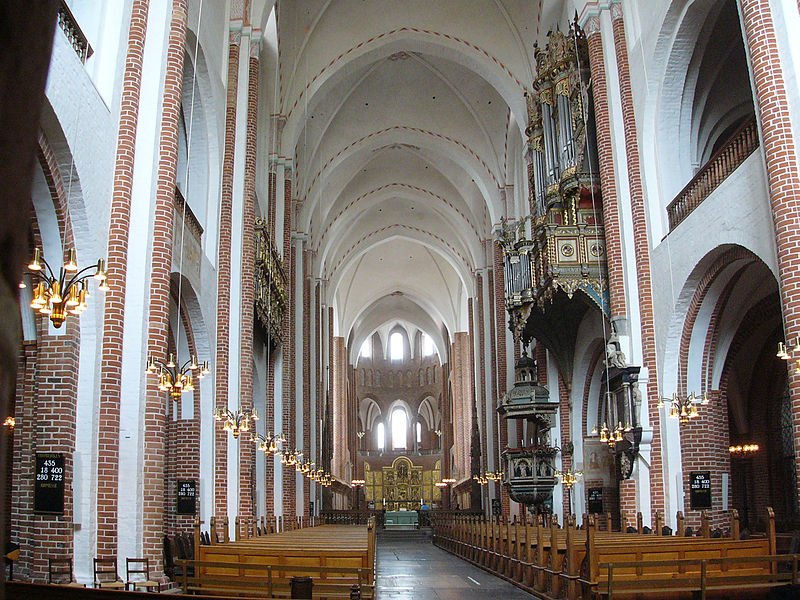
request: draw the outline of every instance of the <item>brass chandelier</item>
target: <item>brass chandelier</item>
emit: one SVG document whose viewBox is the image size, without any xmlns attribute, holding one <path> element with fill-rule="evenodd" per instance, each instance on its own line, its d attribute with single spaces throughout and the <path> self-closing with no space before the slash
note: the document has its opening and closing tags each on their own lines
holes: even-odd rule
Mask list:
<svg viewBox="0 0 800 600">
<path fill-rule="evenodd" d="M 491 471 L 489 472 L 481 473 L 473 476 L 473 478 L 478 484 L 482 486 L 487 485 L 491 481 L 501 481 L 503 478 L 503 471 Z"/>
<path fill-rule="evenodd" d="M 710 402 L 707 393 L 703 393 L 700 397 L 693 392 L 686 396 L 680 396 L 674 392 L 671 398 L 660 398 L 657 405 L 659 409 L 668 404 L 669 408 L 668 416 L 675 419 L 678 419 L 680 424 L 686 424 L 699 417 L 698 405 L 707 406 Z"/>
<path fill-rule="evenodd" d="M 104 292 L 110 289 L 107 284 L 107 277 L 104 259 L 98 259 L 97 263 L 81 269 L 77 265 L 77 256 L 75 248 L 68 249 L 64 263 L 57 276 L 44 257 L 41 248 L 35 248 L 34 256 L 28 267 L 33 289 L 33 298 L 30 304 L 31 308 L 48 317 L 55 328 L 60 328 L 69 314 L 78 316 L 88 308 L 86 300 L 89 296 L 88 279 L 93 278 L 100 282 L 98 289 Z M 27 287 L 23 280 L 20 284 L 20 288 Z"/>
<path fill-rule="evenodd" d="M 214 417 L 217 422 L 223 422 L 223 431 L 229 431 L 233 436 L 237 440 L 242 433 L 247 433 L 255 429 L 256 422 L 260 418 L 255 408 L 250 411 L 231 411 L 227 409 L 221 409 L 217 408 L 215 412 Z"/>
<path fill-rule="evenodd" d="M 157 374 L 159 378 L 158 390 L 169 392 L 170 396 L 175 399 L 179 398 L 183 392 L 189 392 L 195 390 L 193 376 L 196 371 L 198 380 L 209 374 L 209 364 L 207 360 L 200 364 L 197 360 L 195 354 L 179 368 L 176 363 L 174 354 L 170 353 L 166 364 L 153 356 L 148 356 L 147 362 L 146 373 L 151 374 Z"/>
<path fill-rule="evenodd" d="M 565 471 L 555 471 L 554 474 L 555 477 L 559 478 L 563 486 L 569 491 L 579 480 L 583 475 L 582 471 L 572 471 L 570 467 Z"/>
</svg>

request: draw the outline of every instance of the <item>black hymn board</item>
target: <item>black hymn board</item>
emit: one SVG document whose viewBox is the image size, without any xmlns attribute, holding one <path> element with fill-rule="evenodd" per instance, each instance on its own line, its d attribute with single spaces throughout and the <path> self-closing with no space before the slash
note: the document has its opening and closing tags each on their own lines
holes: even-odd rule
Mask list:
<svg viewBox="0 0 800 600">
<path fill-rule="evenodd" d="M 588 488 L 588 512 L 591 514 L 603 514 L 603 487 Z"/>
<path fill-rule="evenodd" d="M 712 505 L 711 498 L 711 477 L 710 471 L 705 471 L 701 472 L 690 472 L 689 476 L 690 498 L 691 509 L 710 509 Z"/>
<path fill-rule="evenodd" d="M 60 453 L 36 453 L 36 463 L 34 493 L 34 512 L 46 514 L 64 514 L 65 480 L 64 455 Z"/>
<path fill-rule="evenodd" d="M 177 514 L 190 515 L 196 514 L 196 480 L 178 480 L 177 485 Z"/>
</svg>

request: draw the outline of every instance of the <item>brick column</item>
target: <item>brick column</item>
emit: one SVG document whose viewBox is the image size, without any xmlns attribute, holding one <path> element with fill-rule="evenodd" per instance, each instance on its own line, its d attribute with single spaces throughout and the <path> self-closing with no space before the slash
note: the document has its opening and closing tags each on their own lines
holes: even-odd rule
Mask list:
<svg viewBox="0 0 800 600">
<path fill-rule="evenodd" d="M 657 407 L 658 391 L 657 370 L 648 232 L 644 206 L 637 132 L 624 24 L 621 4 L 612 4 L 612 17 L 615 48 L 619 75 L 620 97 L 622 108 L 634 237 L 634 248 L 638 278 L 643 364 L 648 369 L 649 379 L 647 404 L 650 424 L 653 432 L 650 466 L 651 511 L 665 510 L 664 479 L 662 459 L 660 414 Z"/>
<path fill-rule="evenodd" d="M 229 44 L 227 93 L 220 207 L 220 215 L 217 266 L 217 298 L 230 298 L 231 274 L 231 247 L 233 182 L 235 147 L 240 37 L 239 33 L 232 33 Z M 228 302 L 218 302 L 217 311 L 216 352 L 215 379 L 216 386 L 215 409 L 225 410 L 228 408 L 229 379 L 228 375 L 230 355 L 230 311 Z M 228 470 L 227 466 L 228 434 L 215 424 L 214 482 L 215 486 L 214 503 L 214 513 L 220 518 L 227 515 L 227 490 Z"/>
<path fill-rule="evenodd" d="M 302 335 L 304 342 L 302 356 L 302 380 L 303 414 L 302 418 L 303 426 L 303 433 L 302 448 L 305 460 L 313 460 L 311 449 L 311 428 L 314 424 L 311 419 L 311 386 L 312 374 L 310 366 L 311 362 L 311 265 L 313 253 L 309 250 L 305 250 L 303 265 L 304 269 L 303 280 L 303 328 Z M 309 516 L 310 491 L 310 481 L 307 477 L 303 477 L 304 505 L 302 515 Z"/>
<path fill-rule="evenodd" d="M 478 347 L 477 365 L 473 362 L 474 367 L 479 370 L 479 387 L 475 395 L 475 403 L 482 408 L 478 413 L 478 420 L 483 416 L 483 425 L 480 429 L 481 460 L 480 465 L 481 472 L 489 470 L 487 464 L 488 447 L 487 430 L 491 425 L 487 423 L 485 412 L 486 367 L 484 358 L 485 348 L 485 341 L 483 287 L 483 278 L 480 274 L 476 274 L 476 320 Z M 470 336 L 470 341 L 474 344 L 475 337 Z"/>
<path fill-rule="evenodd" d="M 96 494 L 97 529 L 97 556 L 115 556 L 117 549 L 117 500 L 118 492 L 120 409 L 123 329 L 131 198 L 144 46 L 149 0 L 134 0 L 132 8 L 127 50 L 120 102 L 120 113 L 113 187 L 111 199 L 107 257 L 107 270 L 109 290 L 105 294 L 105 313 L 100 361 L 100 392 L 98 418 L 97 489 Z"/>
<path fill-rule="evenodd" d="M 505 305 L 504 263 L 502 250 L 498 243 L 493 243 L 493 292 L 495 340 L 493 348 L 495 359 L 495 386 L 496 392 L 494 400 L 495 404 L 507 391 L 506 314 Z M 508 487 L 498 483 L 503 514 L 506 519 L 510 517 L 510 499 Z M 500 451 L 508 446 L 508 421 L 500 417 L 498 435 L 500 440 L 498 445 Z M 501 470 L 504 470 L 504 460 L 498 455 L 498 464 Z M 493 418 L 497 423 L 497 414 L 495 409 Z"/>
<path fill-rule="evenodd" d="M 247 112 L 243 205 L 242 240 L 241 322 L 240 347 L 240 375 L 239 398 L 241 411 L 250 411 L 253 407 L 253 343 L 255 284 L 255 189 L 257 142 L 258 80 L 259 61 L 257 57 L 260 45 L 258 40 L 251 38 L 248 77 Z M 238 516 L 243 519 L 255 518 L 255 491 L 256 475 L 255 471 L 256 447 L 247 437 L 239 442 L 239 501 Z"/>
<path fill-rule="evenodd" d="M 598 17 L 591 17 L 585 27 L 588 43 L 589 59 L 592 82 L 593 102 L 595 109 L 595 121 L 602 196 L 603 226 L 605 237 L 611 310 L 611 316 L 625 316 L 627 311 L 623 276 L 623 264 L 621 248 L 620 221 L 610 121 L 610 113 L 604 55 Z"/>
<path fill-rule="evenodd" d="M 294 343 L 296 310 L 294 305 L 296 300 L 294 286 L 297 268 L 294 247 L 292 243 L 292 215 L 294 208 L 292 193 L 292 182 L 293 172 L 291 166 L 286 165 L 284 172 L 284 202 L 283 255 L 284 267 L 287 271 L 287 304 L 283 318 L 283 382 L 282 427 L 288 441 L 289 451 L 297 447 L 295 420 L 295 352 Z M 294 468 L 283 466 L 283 515 L 292 518 L 296 515 L 296 477 Z"/>
<path fill-rule="evenodd" d="M 159 160 L 157 169 L 150 281 L 150 297 L 148 327 L 148 353 L 165 362 L 168 343 L 170 296 L 170 275 L 173 247 L 174 200 L 178 154 L 178 128 L 182 94 L 184 47 L 187 17 L 186 0 L 174 0 L 169 33 L 159 150 Z M 164 392 L 159 391 L 156 378 L 147 377 L 144 420 L 142 532 L 143 556 L 148 558 L 156 577 L 160 577 L 163 569 L 163 545 L 162 540 L 164 525 L 163 498 L 164 494 L 165 408 Z"/>
<path fill-rule="evenodd" d="M 762 142 L 761 146 L 765 159 L 770 200 L 775 225 L 779 280 L 785 340 L 800 340 L 800 255 L 797 251 L 800 235 L 797 224 L 800 219 L 800 173 L 798 169 L 797 148 L 793 133 L 790 109 L 771 7 L 769 0 L 739 0 L 740 12 L 742 18 L 755 91 Z M 793 413 L 795 448 L 800 448 L 800 377 L 790 368 L 788 377 Z M 796 453 L 797 468 L 800 468 L 800 453 Z"/>
</svg>

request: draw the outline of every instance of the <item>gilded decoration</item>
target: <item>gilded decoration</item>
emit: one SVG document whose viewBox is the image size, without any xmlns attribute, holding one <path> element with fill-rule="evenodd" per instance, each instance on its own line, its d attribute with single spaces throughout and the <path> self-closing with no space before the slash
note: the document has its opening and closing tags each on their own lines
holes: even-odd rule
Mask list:
<svg viewBox="0 0 800 600">
<path fill-rule="evenodd" d="M 255 301 L 256 315 L 262 327 L 268 332 L 271 339 L 277 341 L 282 339 L 282 321 L 287 302 L 286 289 L 286 277 L 282 260 L 269 233 L 266 221 L 256 217 L 255 232 L 256 247 L 255 252 Z"/>
<path fill-rule="evenodd" d="M 368 463 L 364 463 L 365 483 L 365 493 L 367 502 L 373 502 L 376 509 L 397 510 L 417 510 L 424 503 L 429 505 L 433 503 L 437 504 L 441 503 L 441 490 L 434 485 L 441 480 L 441 461 L 437 460 L 432 469 L 426 469 L 421 465 L 414 465 L 410 458 L 401 455 L 395 459 L 390 466 L 385 466 L 375 469 Z"/>
<path fill-rule="evenodd" d="M 596 143 L 588 134 L 586 109 L 590 101 L 589 88 L 588 47 L 585 36 L 576 23 L 566 33 L 556 30 L 548 33 L 548 43 L 542 48 L 534 47 L 537 70 L 532 92 L 526 93 L 529 121 L 526 131 L 529 149 L 532 223 L 529 230 L 503 222 L 504 233 L 498 239 L 505 256 L 506 305 L 509 315 L 509 327 L 517 337 L 524 331 L 532 304 L 545 313 L 559 290 L 571 300 L 575 292 L 582 292 L 601 310 L 608 313 L 609 306 L 602 199 L 595 151 L 586 151 Z"/>
</svg>

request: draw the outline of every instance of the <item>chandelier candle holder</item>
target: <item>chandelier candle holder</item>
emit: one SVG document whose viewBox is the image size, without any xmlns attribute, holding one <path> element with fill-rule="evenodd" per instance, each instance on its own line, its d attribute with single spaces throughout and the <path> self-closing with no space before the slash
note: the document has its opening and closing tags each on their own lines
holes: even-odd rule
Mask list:
<svg viewBox="0 0 800 600">
<path fill-rule="evenodd" d="M 148 356 L 147 362 L 146 373 L 158 375 L 159 379 L 158 386 L 161 391 L 169 392 L 171 397 L 177 399 L 185 392 L 190 392 L 194 390 L 194 375 L 199 380 L 210 373 L 208 360 L 198 364 L 196 355 L 192 355 L 182 366 L 178 367 L 174 354 L 170 353 L 166 363 L 152 356 Z"/>
<path fill-rule="evenodd" d="M 31 280 L 33 297 L 30 306 L 41 314 L 47 315 L 55 328 L 60 328 L 69 314 L 79 317 L 88 307 L 86 300 L 90 296 L 87 279 L 92 278 L 99 281 L 98 291 L 108 291 L 106 267 L 104 259 L 98 259 L 97 263 L 81 269 L 78 268 L 76 251 L 74 247 L 67 251 L 64 263 L 57 276 L 44 257 L 41 248 L 35 248 L 33 260 L 27 266 Z M 28 287 L 23 280 L 19 288 Z"/>
<path fill-rule="evenodd" d="M 243 433 L 247 433 L 255 429 L 255 425 L 259 418 L 256 408 L 251 411 L 231 411 L 227 409 L 217 409 L 214 416 L 216 421 L 223 423 L 223 430 L 231 432 L 235 440 Z"/>
<path fill-rule="evenodd" d="M 793 342 L 779 342 L 778 347 L 777 357 L 785 361 L 795 361 L 795 373 L 800 373 L 800 341 L 795 341 Z"/>
<path fill-rule="evenodd" d="M 669 404 L 668 416 L 672 418 L 678 419 L 680 424 L 686 424 L 699 417 L 698 405 L 707 406 L 710 402 L 707 393 L 703 393 L 700 397 L 693 392 L 686 396 L 678 396 L 678 394 L 673 394 L 671 398 L 660 398 L 657 405 L 659 409 Z"/>
<path fill-rule="evenodd" d="M 286 444 L 286 438 L 281 432 L 274 435 L 268 431 L 266 437 L 253 431 L 251 435 L 251 440 L 257 444 L 259 450 L 267 454 L 271 454 L 275 455 L 282 451 L 283 444 Z"/>
<path fill-rule="evenodd" d="M 497 482 L 503 479 L 503 471 L 489 471 L 491 472 L 481 473 L 472 477 L 479 485 L 483 486 L 487 484 L 492 481 Z"/>
<path fill-rule="evenodd" d="M 570 468 L 565 471 L 555 471 L 554 474 L 555 477 L 559 478 L 562 484 L 567 490 L 571 490 L 571 489 L 579 480 L 583 475 L 582 471 L 572 471 Z"/>
<path fill-rule="evenodd" d="M 731 445 L 729 448 L 729 453 L 732 458 L 746 458 L 754 455 L 760 448 L 758 444 L 744 444 L 742 445 Z"/>
</svg>

